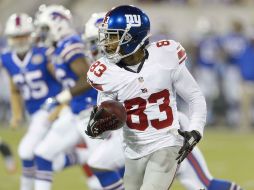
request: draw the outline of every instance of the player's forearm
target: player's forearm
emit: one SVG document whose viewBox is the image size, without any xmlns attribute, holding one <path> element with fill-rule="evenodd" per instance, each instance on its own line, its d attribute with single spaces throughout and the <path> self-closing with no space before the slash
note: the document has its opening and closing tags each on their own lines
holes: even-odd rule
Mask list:
<svg viewBox="0 0 254 190">
<path fill-rule="evenodd" d="M 70 92 L 72 96 L 76 96 L 79 95 L 92 88 L 86 81 L 86 77 L 79 77 L 81 78 L 77 81 L 75 86 L 71 88 L 70 87 Z"/>
<path fill-rule="evenodd" d="M 22 119 L 23 111 L 22 103 L 20 95 L 18 92 L 14 91 L 15 92 L 11 92 L 11 106 L 12 114 L 12 118 L 18 119 Z"/>
<path fill-rule="evenodd" d="M 195 91 L 189 99 L 189 103 L 190 115 L 190 122 L 189 129 L 192 130 L 196 130 L 200 132 L 201 136 L 203 136 L 203 132 L 206 121 L 206 114 L 207 114 L 205 98 L 204 97 L 200 91 Z"/>
<path fill-rule="evenodd" d="M 72 98 L 73 97 L 81 94 L 90 89 L 92 87 L 85 81 L 87 81 L 87 77 L 86 74 L 89 68 L 88 64 L 87 64 L 85 59 L 81 57 L 82 58 L 77 58 L 76 60 L 71 63 L 71 70 L 75 73 L 78 78 L 79 79 L 75 82 L 75 86 L 74 86 L 69 89 L 64 90 L 56 96 L 57 101 L 60 103 L 68 103 Z"/>
<path fill-rule="evenodd" d="M 87 79 L 87 75 L 86 73 L 88 72 L 89 66 L 86 59 L 84 58 L 79 58 L 72 62 L 71 65 L 71 70 L 75 73 L 78 78 L 78 80 L 76 82 L 75 87 L 74 85 L 71 89 L 70 87 L 70 92 L 72 96 L 76 96 L 81 94 L 90 89 L 92 87 L 88 84 Z"/>
<path fill-rule="evenodd" d="M 176 81 L 174 85 L 178 94 L 188 103 L 190 111 L 190 123 L 188 131 L 195 130 L 199 131 L 200 134 L 203 135 L 204 126 L 206 122 L 206 113 L 207 115 L 206 104 L 205 99 L 198 85 L 185 66 L 184 66 L 178 74 Z"/>
<path fill-rule="evenodd" d="M 66 89 L 61 92 L 57 95 L 56 94 L 56 99 L 59 103 L 63 104 L 67 103 L 74 97 L 83 93 L 91 88 L 91 87 L 87 82 L 84 86 L 84 83 L 82 79 L 82 83 L 81 80 L 77 82 L 75 86 L 69 89 Z"/>
</svg>

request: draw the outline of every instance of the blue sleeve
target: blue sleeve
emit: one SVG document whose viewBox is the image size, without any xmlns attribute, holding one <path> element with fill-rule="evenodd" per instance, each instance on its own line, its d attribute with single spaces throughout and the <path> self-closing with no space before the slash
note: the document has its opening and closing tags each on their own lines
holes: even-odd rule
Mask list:
<svg viewBox="0 0 254 190">
<path fill-rule="evenodd" d="M 1 53 L 0 56 L 0 68 L 6 68 L 5 61 L 5 57 L 4 59 L 5 56 L 6 55 Z"/>
<path fill-rule="evenodd" d="M 73 62 L 77 59 L 80 58 L 84 58 L 85 57 L 84 53 L 76 53 L 72 56 L 70 56 L 72 57 L 67 60 L 66 61 L 67 64 L 71 64 Z"/>
<path fill-rule="evenodd" d="M 79 58 L 83 58 L 85 57 L 84 48 L 84 43 L 83 45 L 82 41 L 81 41 L 76 40 L 66 44 L 61 52 L 61 56 L 66 64 L 70 64 L 71 63 L 77 59 Z"/>
</svg>

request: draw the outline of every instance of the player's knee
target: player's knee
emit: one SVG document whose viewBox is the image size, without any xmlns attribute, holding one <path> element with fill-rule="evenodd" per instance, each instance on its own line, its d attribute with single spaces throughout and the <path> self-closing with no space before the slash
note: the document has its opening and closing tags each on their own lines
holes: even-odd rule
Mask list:
<svg viewBox="0 0 254 190">
<path fill-rule="evenodd" d="M 142 183 L 141 184 L 142 179 L 141 179 L 135 175 L 132 175 L 126 172 L 125 172 L 123 177 L 124 183 L 126 186 L 131 187 L 140 187 Z"/>
<path fill-rule="evenodd" d="M 65 159 L 66 159 L 64 154 L 61 154 L 57 156 L 52 162 L 52 167 L 53 171 L 57 171 L 56 172 L 63 170 L 63 169 L 65 165 Z"/>
<path fill-rule="evenodd" d="M 99 165 L 96 159 L 92 156 L 90 156 L 87 161 L 87 163 L 91 168 L 96 170 L 97 169 L 102 169 Z"/>
<path fill-rule="evenodd" d="M 41 157 L 48 160 L 53 160 L 53 158 L 52 154 L 49 153 L 51 152 L 49 152 L 51 148 L 48 147 L 50 146 L 46 146 L 45 143 L 40 143 L 42 144 L 39 144 L 36 148 L 34 152 L 36 156 Z"/>
<path fill-rule="evenodd" d="M 142 184 L 142 180 L 138 180 L 138 179 L 132 176 L 124 174 L 124 176 L 123 180 L 125 189 L 129 189 L 136 190 L 140 189 L 140 188 Z"/>
<path fill-rule="evenodd" d="M 97 170 L 115 170 L 111 168 L 106 165 L 105 165 L 101 162 L 100 162 L 95 159 L 88 159 L 87 163 L 92 169 L 96 171 Z M 92 156 L 91 158 L 93 158 Z"/>
<path fill-rule="evenodd" d="M 117 168 L 115 161 L 111 160 L 110 162 L 110 160 L 106 160 L 102 158 L 98 157 L 97 158 L 94 156 L 90 156 L 87 161 L 87 164 L 92 168 L 99 169 L 108 170 L 113 171 L 111 170 L 116 170 Z"/>
<path fill-rule="evenodd" d="M 27 147 L 27 143 L 26 143 L 23 141 L 22 141 L 19 146 L 18 148 L 18 152 L 19 156 L 22 160 L 29 160 L 33 159 L 34 155 L 34 151 L 31 147 L 30 149 L 28 145 Z"/>
</svg>

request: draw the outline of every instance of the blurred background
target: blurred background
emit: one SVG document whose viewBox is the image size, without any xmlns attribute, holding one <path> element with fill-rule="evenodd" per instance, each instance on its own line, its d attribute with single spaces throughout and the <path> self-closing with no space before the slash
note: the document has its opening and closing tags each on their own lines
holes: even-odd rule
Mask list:
<svg viewBox="0 0 254 190">
<path fill-rule="evenodd" d="M 37 1 L 25 0 L 20 1 L 14 0 L 0 0 L 0 52 L 5 47 L 6 43 L 3 33 L 6 19 L 13 13 L 25 12 L 33 16 L 41 4 L 61 4 L 71 10 L 75 20 L 74 24 L 78 32 L 82 33 L 85 23 L 92 13 L 106 11 L 117 5 L 126 4 L 136 5 L 145 11 L 151 19 L 151 25 L 152 41 L 163 39 L 173 39 L 180 42 L 185 48 L 188 55 L 187 65 L 197 80 L 206 98 L 208 110 L 207 127 L 204 139 L 200 146 L 206 157 L 210 169 L 215 176 L 231 179 L 249 190 L 254 189 L 254 165 L 252 161 L 254 157 L 254 10 L 254 0 L 127 0 L 123 1 L 117 0 L 65 0 L 59 1 L 55 0 L 47 1 L 35 0 Z M 12 130 L 9 127 L 10 114 L 8 80 L 4 71 L 0 68 L 0 136 L 11 145 L 15 156 L 18 142 L 26 129 L 26 120 L 20 129 Z M 83 176 L 78 169 L 72 169 L 57 175 L 55 189 L 77 189 L 81 186 L 85 188 Z M 0 158 L 0 190 L 18 189 L 18 172 L 11 176 L 2 171 L 4 159 Z M 180 110 L 186 111 L 186 105 L 179 99 Z M 177 182 L 174 189 L 183 189 Z"/>
</svg>

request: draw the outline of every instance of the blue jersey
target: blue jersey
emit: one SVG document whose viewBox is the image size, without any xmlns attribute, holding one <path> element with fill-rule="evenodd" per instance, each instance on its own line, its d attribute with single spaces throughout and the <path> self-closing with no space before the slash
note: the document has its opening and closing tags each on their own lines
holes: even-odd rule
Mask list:
<svg viewBox="0 0 254 190">
<path fill-rule="evenodd" d="M 244 35 L 236 33 L 230 33 L 222 38 L 222 45 L 224 50 L 227 55 L 227 62 L 231 64 L 238 65 L 240 64 L 240 59 L 245 51 L 247 47 L 249 42 L 247 38 Z"/>
<path fill-rule="evenodd" d="M 57 43 L 54 54 L 53 58 L 53 62 L 57 79 L 61 82 L 65 89 L 69 89 L 75 85 L 77 80 L 78 80 L 78 76 L 72 71 L 71 67 L 71 63 L 77 59 L 78 58 L 83 58 L 85 57 L 84 50 L 84 45 L 79 35 L 73 34 L 75 35 L 68 36 L 62 40 Z M 92 88 L 77 96 L 73 97 L 70 103 L 70 106 L 73 112 L 74 113 L 78 113 L 83 110 L 95 104 L 96 103 L 97 95 L 97 91 Z"/>
<path fill-rule="evenodd" d="M 54 96 L 61 91 L 62 87 L 58 81 L 52 77 L 47 68 L 48 60 L 46 53 L 48 48 L 40 47 L 32 47 L 30 51 L 26 54 L 25 59 L 21 61 L 18 57 L 16 53 L 9 51 L 4 52 L 1 56 L 1 61 L 3 65 L 6 69 L 13 81 L 16 86 L 20 92 L 24 100 L 25 106 L 29 114 L 32 114 L 37 111 L 44 102 L 48 97 Z"/>
<path fill-rule="evenodd" d="M 220 41 L 218 37 L 214 36 L 210 36 L 210 37 L 205 38 L 202 40 L 200 42 L 198 46 L 198 54 L 197 63 L 201 66 L 211 68 L 218 65 L 221 61 L 220 52 Z"/>
</svg>

